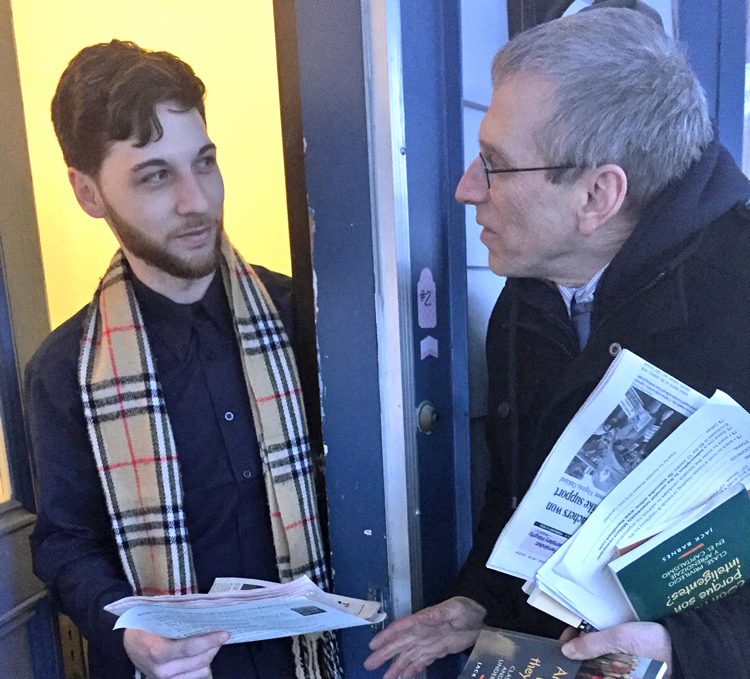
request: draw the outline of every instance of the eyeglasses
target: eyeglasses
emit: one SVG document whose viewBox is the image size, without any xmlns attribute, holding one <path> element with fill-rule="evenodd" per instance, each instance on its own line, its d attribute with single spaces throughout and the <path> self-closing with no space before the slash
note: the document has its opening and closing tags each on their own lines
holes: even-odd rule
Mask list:
<svg viewBox="0 0 750 679">
<path fill-rule="evenodd" d="M 500 169 L 490 169 L 487 162 L 480 152 L 479 156 L 482 162 L 484 171 L 486 177 L 488 189 L 491 189 L 490 180 L 490 174 L 513 173 L 549 170 L 572 169 L 576 167 L 575 165 L 543 166 L 545 167 L 518 168 Z"/>
</svg>

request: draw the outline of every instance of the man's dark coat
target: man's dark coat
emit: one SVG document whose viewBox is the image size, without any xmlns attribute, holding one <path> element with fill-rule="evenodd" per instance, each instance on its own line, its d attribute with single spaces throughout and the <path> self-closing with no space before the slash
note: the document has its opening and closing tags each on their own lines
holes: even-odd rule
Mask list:
<svg viewBox="0 0 750 679">
<path fill-rule="evenodd" d="M 714 142 L 681 180 L 670 185 L 645 209 L 634 232 L 611 263 L 597 287 L 591 322 L 591 337 L 581 352 L 561 295 L 553 283 L 532 279 L 509 279 L 491 315 L 487 338 L 489 401 L 487 434 L 492 460 L 492 472 L 475 541 L 454 593 L 472 598 L 488 608 L 486 624 L 557 637 L 565 626 L 528 605 L 519 580 L 484 567 L 497 537 L 512 514 L 513 498 L 521 499 L 557 438 L 604 374 L 618 346 L 630 350 L 709 397 L 719 387 L 750 410 L 750 209 L 744 205 L 750 197 L 750 185 L 725 149 Z M 664 622 L 672 635 L 676 665 L 674 677 L 750 677 L 750 584 L 738 593 L 710 606 L 670 617 Z"/>
</svg>

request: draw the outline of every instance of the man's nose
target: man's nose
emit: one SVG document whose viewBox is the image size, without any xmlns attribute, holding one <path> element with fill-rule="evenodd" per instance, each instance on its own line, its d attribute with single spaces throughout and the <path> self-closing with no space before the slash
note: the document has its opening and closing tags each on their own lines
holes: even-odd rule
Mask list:
<svg viewBox="0 0 750 679">
<path fill-rule="evenodd" d="M 192 173 L 186 173 L 181 179 L 178 186 L 177 204 L 176 209 L 179 214 L 204 213 L 208 211 L 209 204 L 204 187 L 197 177 Z"/>
<path fill-rule="evenodd" d="M 478 156 L 468 167 L 460 180 L 455 193 L 456 200 L 462 204 L 476 204 L 485 200 L 488 194 L 487 180 L 481 160 Z"/>
</svg>

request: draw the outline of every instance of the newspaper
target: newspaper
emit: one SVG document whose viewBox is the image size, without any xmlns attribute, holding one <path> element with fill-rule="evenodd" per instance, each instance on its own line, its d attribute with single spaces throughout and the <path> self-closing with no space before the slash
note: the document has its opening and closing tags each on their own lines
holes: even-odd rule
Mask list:
<svg viewBox="0 0 750 679">
<path fill-rule="evenodd" d="M 487 567 L 526 579 L 533 578 L 538 568 L 572 536 L 610 492 L 618 484 L 652 453 L 658 444 L 707 401 L 705 397 L 627 350 L 621 350 L 600 383 L 575 416 L 556 443 L 513 516 L 502 532 L 487 563 Z"/>
<path fill-rule="evenodd" d="M 241 643 L 378 623 L 386 618 L 379 602 L 361 600 L 325 593 L 305 575 L 294 581 L 283 584 L 236 578 L 217 578 L 209 593 L 179 596 L 128 597 L 106 606 L 105 610 L 119 616 L 114 628 L 134 628 L 175 639 L 216 631 L 227 631 L 232 635 L 227 643 Z"/>
<path fill-rule="evenodd" d="M 629 476 L 604 500 L 577 533 L 537 571 L 535 582 L 541 590 L 600 630 L 636 618 L 607 564 L 617 555 L 617 550 L 655 532 L 666 523 L 703 505 L 717 494 L 739 483 L 750 486 L 750 414 L 724 393 L 718 391 L 710 400 L 676 430 Z"/>
</svg>

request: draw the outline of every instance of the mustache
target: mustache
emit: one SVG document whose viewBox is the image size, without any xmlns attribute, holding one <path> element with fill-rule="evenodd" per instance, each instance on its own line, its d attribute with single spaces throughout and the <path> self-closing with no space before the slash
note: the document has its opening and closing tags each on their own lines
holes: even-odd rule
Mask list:
<svg viewBox="0 0 750 679">
<path fill-rule="evenodd" d="M 181 225 L 170 233 L 170 237 L 180 237 L 193 232 L 200 231 L 206 228 L 215 228 L 219 231 L 223 231 L 223 216 L 218 218 L 214 218 L 203 215 L 187 215 Z"/>
</svg>

